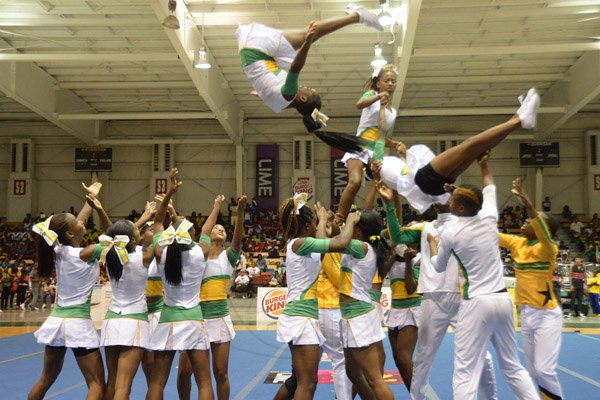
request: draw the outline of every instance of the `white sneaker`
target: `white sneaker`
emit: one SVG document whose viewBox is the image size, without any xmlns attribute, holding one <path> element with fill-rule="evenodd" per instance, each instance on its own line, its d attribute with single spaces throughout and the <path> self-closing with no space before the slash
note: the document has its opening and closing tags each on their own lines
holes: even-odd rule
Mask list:
<svg viewBox="0 0 600 400">
<path fill-rule="evenodd" d="M 525 97 L 520 96 L 519 100 L 521 103 L 521 107 L 517 110 L 521 123 L 522 128 L 527 129 L 534 129 L 536 125 L 537 117 L 537 113 L 541 103 L 540 97 L 535 88 L 531 88 Z"/>
<path fill-rule="evenodd" d="M 23 303 L 21 303 L 19 307 L 20 307 L 20 309 L 24 311 L 25 309 L 25 304 Z"/>
<path fill-rule="evenodd" d="M 383 26 L 379 22 L 377 16 L 362 6 L 357 5 L 350 2 L 346 8 L 346 13 L 348 14 L 357 13 L 359 16 L 359 22 L 362 23 L 379 31 L 383 31 L 384 30 Z"/>
<path fill-rule="evenodd" d="M 46 304 L 42 304 L 42 310 L 45 310 L 46 308 Z"/>
</svg>

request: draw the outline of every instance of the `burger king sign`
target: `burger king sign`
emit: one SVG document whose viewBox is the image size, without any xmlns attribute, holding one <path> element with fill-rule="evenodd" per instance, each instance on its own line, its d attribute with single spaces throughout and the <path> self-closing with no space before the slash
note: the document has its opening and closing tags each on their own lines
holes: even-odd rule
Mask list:
<svg viewBox="0 0 600 400">
<path fill-rule="evenodd" d="M 257 322 L 275 322 L 282 313 L 286 305 L 288 292 L 287 288 L 258 288 L 257 315 Z"/>
</svg>

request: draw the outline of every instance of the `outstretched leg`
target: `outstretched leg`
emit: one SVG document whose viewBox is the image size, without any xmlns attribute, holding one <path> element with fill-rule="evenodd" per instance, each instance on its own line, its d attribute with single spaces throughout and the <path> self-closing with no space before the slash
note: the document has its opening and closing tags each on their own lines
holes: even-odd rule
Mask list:
<svg viewBox="0 0 600 400">
<path fill-rule="evenodd" d="M 43 399 L 46 393 L 55 381 L 62 369 L 64 361 L 64 357 L 66 352 L 66 347 L 58 347 L 46 346 L 44 354 L 44 362 L 42 374 L 39 379 L 34 385 L 29 393 L 28 400 L 39 400 Z"/>
<path fill-rule="evenodd" d="M 349 5 L 346 10 L 347 14 L 342 16 L 334 17 L 328 19 L 317 21 L 317 30 L 313 42 L 317 40 L 323 36 L 338 30 L 346 26 L 357 23 L 363 23 L 378 30 L 382 31 L 383 27 L 379 23 L 375 15 L 363 7 Z M 307 30 L 307 28 L 303 29 L 283 30 L 284 36 L 296 50 L 300 48 L 304 42 Z"/>
</svg>

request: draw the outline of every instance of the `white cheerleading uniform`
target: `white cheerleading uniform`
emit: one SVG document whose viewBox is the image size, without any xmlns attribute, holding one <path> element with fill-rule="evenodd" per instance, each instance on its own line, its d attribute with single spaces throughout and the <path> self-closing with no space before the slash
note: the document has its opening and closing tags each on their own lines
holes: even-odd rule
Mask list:
<svg viewBox="0 0 600 400">
<path fill-rule="evenodd" d="M 90 315 L 90 303 L 92 290 L 99 276 L 98 258 L 100 254 L 100 246 L 97 246 L 95 253 L 87 263 L 79 259 L 82 248 L 62 245 L 57 245 L 54 249 L 56 255 L 57 297 L 56 306 L 50 315 L 43 324 L 34 334 L 38 343 L 50 346 L 76 348 L 85 348 L 90 349 L 99 347 L 100 341 Z"/>
<path fill-rule="evenodd" d="M 421 251 L 421 260 L 418 287 L 418 291 L 423 294 L 420 310 L 420 320 L 428 322 L 420 325 L 410 394 L 412 400 L 426 400 L 428 383 L 431 375 L 435 355 L 450 325 L 456 330 L 457 317 L 460 304 L 458 262 L 453 256 L 449 259 L 445 271 L 437 272 L 431 263 L 430 249 L 427 237 L 429 233 L 438 238 L 457 223 L 458 218 L 449 213 L 440 213 L 436 220 L 420 225 L 421 233 L 418 239 Z M 485 358 L 485 362 L 479 384 L 479 399 L 484 400 L 497 400 L 497 394 L 494 367 L 489 350 Z"/>
<path fill-rule="evenodd" d="M 400 330 L 407 326 L 419 327 L 420 312 L 421 296 L 416 293 L 409 294 L 406 288 L 405 282 L 406 270 L 406 262 L 395 261 L 389 272 L 390 281 L 392 296 L 392 302 L 390 310 L 384 324 L 390 329 Z"/>
<path fill-rule="evenodd" d="M 385 337 L 381 325 L 381 319 L 377 310 L 371 303 L 370 289 L 377 270 L 375 251 L 371 245 L 365 242 L 368 248 L 365 255 L 363 248 L 363 242 L 358 240 L 352 240 L 341 261 L 341 275 L 339 292 L 356 300 L 355 302 L 340 302 L 340 308 L 342 312 L 340 327 L 342 334 L 343 348 L 365 347 L 380 341 Z"/>
<path fill-rule="evenodd" d="M 512 390 L 519 399 L 539 399 L 532 379 L 519 361 L 513 317 L 512 303 L 503 281 L 503 269 L 498 244 L 496 188 L 493 184 L 483 188 L 483 204 L 479 214 L 472 217 L 459 217 L 456 225 L 442 234 L 440 243 L 438 256 L 432 257 L 432 264 L 439 273 L 444 270 L 451 256 L 456 257 L 463 276 L 462 299 L 458 314 L 457 330 L 455 336 L 455 364 L 453 382 L 454 397 L 462 400 L 476 399 L 478 382 L 472 377 L 479 377 L 482 371 L 488 344 L 490 340 L 496 351 L 503 374 Z"/>
<path fill-rule="evenodd" d="M 150 333 L 147 313 L 146 292 L 146 284 L 148 276 L 148 270 L 143 263 L 143 250 L 141 246 L 136 246 L 134 253 L 128 254 L 129 261 L 122 268 L 122 275 L 118 282 L 111 277 L 112 300 L 105 318 L 102 323 L 101 346 L 128 346 L 149 348 Z"/>
<path fill-rule="evenodd" d="M 193 243 L 191 249 L 182 253 L 182 282 L 176 286 L 167 282 L 165 274 L 165 263 L 168 247 L 164 247 L 158 267 L 164 285 L 164 305 L 159 322 L 151 337 L 151 349 L 156 351 L 179 350 L 208 350 L 210 344 L 207 332 L 205 327 L 199 302 L 200 285 L 206 266 L 205 256 L 200 246 Z"/>
<path fill-rule="evenodd" d="M 224 343 L 232 341 L 235 336 L 235 332 L 229 312 L 227 301 L 227 291 L 234 267 L 239 257 L 239 253 L 235 253 L 230 249 L 221 252 L 216 259 L 208 259 L 201 286 L 201 301 L 200 303 L 205 324 L 208 334 L 211 343 Z"/>
<path fill-rule="evenodd" d="M 292 100 L 287 100 L 282 93 L 282 88 L 285 84 L 290 66 L 296 55 L 296 51 L 284 36 L 282 31 L 256 23 L 246 25 L 240 25 L 235 33 L 239 50 L 255 50 L 265 55 L 248 65 L 243 65 L 243 69 L 259 97 L 275 112 L 281 112 L 291 104 Z"/>
<path fill-rule="evenodd" d="M 432 195 L 424 193 L 415 182 L 415 176 L 419 169 L 427 165 L 436 156 L 426 145 L 414 145 L 407 149 L 406 158 L 406 163 L 402 158 L 391 156 L 384 156 L 380 173 L 382 181 L 389 187 L 395 190 L 403 196 L 410 204 L 414 208 L 422 214 L 433 204 L 438 203 L 445 204 L 451 196 L 447 193 L 440 195 Z"/>
<path fill-rule="evenodd" d="M 364 139 L 368 142 L 374 144 L 379 137 L 379 113 L 381 108 L 379 99 L 369 106 L 362 109 L 361 116 L 356 135 Z M 372 157 L 373 153 L 371 149 L 366 149 L 359 153 L 346 153 L 342 159 L 342 161 L 347 167 L 347 161 L 351 159 L 357 159 L 361 160 L 363 164 L 367 164 Z M 386 107 L 386 132 L 390 131 L 392 128 L 396 119 L 397 113 L 396 108 L 390 107 Z M 373 92 L 367 92 L 364 96 Z"/>
<path fill-rule="evenodd" d="M 162 308 L 164 304 L 162 279 L 157 266 L 158 265 L 155 257 L 153 257 L 148 268 L 148 279 L 146 283 L 146 297 L 148 313 L 149 333 L 151 337 L 159 322 Z"/>
<path fill-rule="evenodd" d="M 316 246 L 322 243 L 324 248 L 328 247 L 329 240 L 322 240 L 306 237 L 302 245 L 294 252 L 292 247 L 297 238 L 290 240 L 287 245 L 286 270 L 288 289 L 287 303 L 283 312 L 278 318 L 277 329 L 277 341 L 284 343 L 290 343 L 294 345 L 322 345 L 325 340 L 320 328 L 319 323 L 317 292 L 317 282 L 321 267 L 320 254 L 314 252 Z"/>
</svg>

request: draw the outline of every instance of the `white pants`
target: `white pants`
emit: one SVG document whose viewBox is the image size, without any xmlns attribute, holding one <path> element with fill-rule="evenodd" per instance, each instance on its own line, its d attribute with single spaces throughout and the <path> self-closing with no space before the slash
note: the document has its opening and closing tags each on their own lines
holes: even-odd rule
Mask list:
<svg viewBox="0 0 600 400">
<path fill-rule="evenodd" d="M 449 326 L 456 328 L 456 323 L 460 302 L 460 294 L 455 292 L 433 292 L 424 294 L 420 309 L 421 314 L 418 335 L 418 340 L 412 378 L 410 395 L 412 400 L 427 400 L 427 389 L 435 356 Z M 489 352 L 486 351 L 485 362 L 479 383 L 480 400 L 497 400 L 497 395 L 494 366 Z"/>
<path fill-rule="evenodd" d="M 453 384 L 454 398 L 462 400 L 477 400 L 478 381 L 472 378 L 480 376 L 484 365 L 485 354 L 490 341 L 495 348 L 501 370 L 509 386 L 517 398 L 521 400 L 535 400 L 539 398 L 533 382 L 525 368 L 520 364 L 514 327 L 512 302 L 508 293 L 496 293 L 477 296 L 469 300 L 461 300 L 458 316 L 457 329 L 455 336 L 455 354 Z"/>
<path fill-rule="evenodd" d="M 522 330 L 523 347 L 526 358 L 527 367 L 534 381 L 538 386 L 540 391 L 549 398 L 563 397 L 558 375 L 556 371 L 561 344 L 563 319 L 561 307 L 557 307 L 553 309 L 540 309 L 524 305 L 521 310 L 520 314 Z"/>
<path fill-rule="evenodd" d="M 334 382 L 335 398 L 338 400 L 352 400 L 352 384 L 346 374 L 345 367 L 345 360 L 343 351 L 341 334 L 340 329 L 341 312 L 339 308 L 321 308 L 319 311 L 319 320 L 322 332 L 325 337 L 325 341 L 322 347 L 332 361 L 333 377 Z"/>
</svg>

